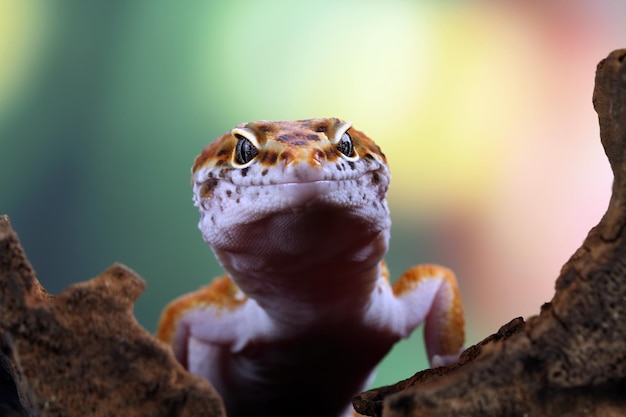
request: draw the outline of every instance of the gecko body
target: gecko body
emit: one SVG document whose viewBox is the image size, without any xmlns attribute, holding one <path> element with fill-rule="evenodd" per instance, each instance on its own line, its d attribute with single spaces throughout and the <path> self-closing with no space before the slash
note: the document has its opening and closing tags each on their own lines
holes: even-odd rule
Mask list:
<svg viewBox="0 0 626 417">
<path fill-rule="evenodd" d="M 464 338 L 462 309 L 455 277 L 447 268 L 426 264 L 410 269 L 391 287 L 383 258 L 387 250 L 391 223 L 386 198 L 390 177 L 385 155 L 369 137 L 338 118 L 279 122 L 256 122 L 240 125 L 206 147 L 193 164 L 194 203 L 200 210 L 199 229 L 227 274 L 207 286 L 173 301 L 165 310 L 159 324 L 158 337 L 172 345 L 175 356 L 187 369 L 208 379 L 222 396 L 229 417 L 250 416 L 303 416 L 332 417 L 351 415 L 350 398 L 364 389 L 377 364 L 398 339 L 406 337 L 424 320 L 427 351 L 431 363 L 443 363 L 459 354 Z"/>
</svg>

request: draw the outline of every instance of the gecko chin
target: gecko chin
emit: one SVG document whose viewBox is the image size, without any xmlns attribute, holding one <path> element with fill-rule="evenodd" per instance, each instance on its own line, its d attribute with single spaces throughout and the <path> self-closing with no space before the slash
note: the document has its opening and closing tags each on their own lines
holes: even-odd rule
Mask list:
<svg viewBox="0 0 626 417">
<path fill-rule="evenodd" d="M 199 226 L 205 240 L 211 245 L 228 246 L 228 242 L 241 241 L 240 237 L 253 233 L 267 233 L 268 240 L 279 235 L 284 241 L 289 235 L 310 236 L 319 234 L 321 239 L 324 234 L 340 233 L 347 228 L 351 229 L 356 222 L 361 230 L 378 231 L 388 226 L 389 212 L 385 198 L 388 182 L 380 181 L 373 187 L 366 175 L 356 179 L 344 180 L 328 180 L 261 185 L 237 186 L 227 181 L 222 181 L 216 185 L 211 198 L 202 198 L 196 194 L 196 200 L 201 216 Z M 303 228 L 308 230 L 305 235 Z"/>
<path fill-rule="evenodd" d="M 389 218 L 386 214 L 386 206 L 375 210 L 364 210 L 360 208 L 337 208 L 319 201 L 315 201 L 299 207 L 267 213 L 254 221 L 224 223 L 211 227 L 205 222 L 206 216 L 200 221 L 200 229 L 205 240 L 212 248 L 217 258 L 233 272 L 255 268 L 266 273 L 301 271 L 304 265 L 310 264 L 310 269 L 322 273 L 325 268 L 318 265 L 330 265 L 337 270 L 339 264 L 352 266 L 356 263 L 371 263 L 371 259 L 380 260 L 386 251 L 388 240 Z M 243 252 L 250 256 L 239 256 Z M 377 251 L 378 255 L 373 257 L 372 253 Z M 354 250 L 362 246 L 364 250 Z"/>
</svg>

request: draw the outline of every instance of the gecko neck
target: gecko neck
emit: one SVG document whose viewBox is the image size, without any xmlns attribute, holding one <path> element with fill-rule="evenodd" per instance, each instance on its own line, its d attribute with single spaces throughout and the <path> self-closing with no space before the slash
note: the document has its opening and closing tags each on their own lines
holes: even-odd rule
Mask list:
<svg viewBox="0 0 626 417">
<path fill-rule="evenodd" d="M 225 269 L 245 294 L 259 304 L 271 318 L 280 323 L 293 324 L 321 321 L 330 316 L 334 321 L 339 317 L 351 318 L 362 313 L 367 306 L 380 274 L 380 263 L 388 247 L 390 220 L 373 222 L 344 211 L 315 211 L 296 210 L 267 217 L 254 223 L 240 225 L 231 236 L 243 236 L 227 246 L 213 246 L 214 253 Z"/>
</svg>

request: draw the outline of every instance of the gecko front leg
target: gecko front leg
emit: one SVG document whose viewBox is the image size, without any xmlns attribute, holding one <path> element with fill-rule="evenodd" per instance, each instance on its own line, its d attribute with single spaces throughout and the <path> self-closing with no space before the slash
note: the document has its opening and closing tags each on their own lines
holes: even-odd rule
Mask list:
<svg viewBox="0 0 626 417">
<path fill-rule="evenodd" d="M 465 337 L 464 326 L 464 314 L 458 284 L 454 274 L 450 269 L 441 266 L 429 264 L 419 265 L 411 268 L 402 275 L 393 286 L 389 285 L 387 268 L 383 263 L 383 273 L 373 297 L 371 306 L 365 318 L 374 326 L 387 329 L 402 338 L 408 337 L 416 327 L 424 322 L 424 337 L 429 361 L 432 367 L 447 365 L 457 360 L 462 350 Z"/>
<path fill-rule="evenodd" d="M 211 360 L 219 351 L 238 352 L 252 340 L 262 339 L 271 333 L 272 323 L 263 310 L 240 291 L 230 277 L 225 275 L 216 279 L 210 284 L 171 302 L 164 311 L 161 317 L 157 333 L 157 338 L 171 345 L 175 356 L 180 363 L 191 372 L 202 376 L 215 383 L 216 379 L 211 368 L 215 362 Z"/>
</svg>

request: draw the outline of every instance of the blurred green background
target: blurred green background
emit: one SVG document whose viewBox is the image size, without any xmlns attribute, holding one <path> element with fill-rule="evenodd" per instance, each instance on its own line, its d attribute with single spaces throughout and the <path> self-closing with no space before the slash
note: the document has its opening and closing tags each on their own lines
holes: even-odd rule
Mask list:
<svg viewBox="0 0 626 417">
<path fill-rule="evenodd" d="M 241 122 L 261 119 L 280 120 L 330 116 L 351 120 L 380 144 L 390 160 L 393 176 L 390 203 L 394 223 L 389 261 L 393 277 L 418 262 L 440 262 L 457 270 L 466 304 L 469 343 L 478 341 L 514 317 L 538 314 L 540 304 L 551 299 L 553 282 L 560 267 L 603 213 L 610 193 L 611 175 L 598 140 L 597 121 L 590 102 L 596 63 L 614 48 L 626 47 L 626 6 L 620 1 L 402 1 L 191 1 L 185 2 L 147 1 L 119 2 L 0 0 L 0 213 L 8 214 L 45 288 L 56 294 L 70 284 L 96 276 L 113 262 L 124 262 L 147 280 L 148 288 L 135 305 L 137 319 L 153 332 L 161 309 L 171 299 L 206 283 L 221 271 L 196 228 L 198 215 L 191 202 L 190 164 L 207 143 Z M 382 365 L 374 385 L 393 383 L 427 366 L 419 333 L 396 347 Z"/>
</svg>

